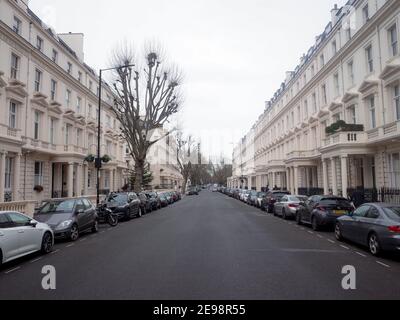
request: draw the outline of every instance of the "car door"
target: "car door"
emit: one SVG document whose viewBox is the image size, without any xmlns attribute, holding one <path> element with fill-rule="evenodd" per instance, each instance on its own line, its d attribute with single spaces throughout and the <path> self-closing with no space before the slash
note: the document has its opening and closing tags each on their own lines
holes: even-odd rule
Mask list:
<svg viewBox="0 0 400 320">
<path fill-rule="evenodd" d="M 371 230 L 375 230 L 376 231 L 379 224 L 379 221 L 381 221 L 381 216 L 377 208 L 371 205 L 365 216 L 360 218 L 359 221 L 358 230 L 359 238 L 358 242 L 364 245 L 368 244 L 368 235 Z"/>
<path fill-rule="evenodd" d="M 20 239 L 18 227 L 14 225 L 6 214 L 0 214 L 0 247 L 2 251 L 3 255 L 3 261 L 5 262 L 10 260 L 19 255 L 21 251 Z"/>
<path fill-rule="evenodd" d="M 280 200 L 280 201 L 275 203 L 275 212 L 280 215 L 282 214 L 282 210 L 285 204 L 286 202 L 287 204 L 288 198 L 287 196 L 283 196 Z"/>
<path fill-rule="evenodd" d="M 42 235 L 41 230 L 29 224 L 32 219 L 22 214 L 15 212 L 11 212 L 7 214 L 9 219 L 16 228 L 18 233 L 19 240 L 20 246 L 20 255 L 25 254 L 39 250 L 41 246 L 41 240 L 42 242 L 41 235 Z"/>
<path fill-rule="evenodd" d="M 83 231 L 88 227 L 88 223 L 89 221 L 85 206 L 82 200 L 81 199 L 77 199 L 79 200 L 76 200 L 74 212 L 75 212 L 76 218 L 78 225 L 79 231 Z"/>
<path fill-rule="evenodd" d="M 365 243 L 362 241 L 363 227 L 363 220 L 366 216 L 371 207 L 370 205 L 364 205 L 355 210 L 351 217 L 351 219 L 346 220 L 343 225 L 343 235 L 348 239 L 355 242 L 360 243 Z"/>
<path fill-rule="evenodd" d="M 87 199 L 82 199 L 82 201 L 85 207 L 85 214 L 87 215 L 87 219 L 88 227 L 94 226 L 93 225 L 97 217 L 95 208 L 91 202 Z"/>
<path fill-rule="evenodd" d="M 312 197 L 306 202 L 305 209 L 303 212 L 303 220 L 307 222 L 311 222 L 311 214 L 315 207 L 316 203 L 316 198 L 314 197 Z"/>
</svg>

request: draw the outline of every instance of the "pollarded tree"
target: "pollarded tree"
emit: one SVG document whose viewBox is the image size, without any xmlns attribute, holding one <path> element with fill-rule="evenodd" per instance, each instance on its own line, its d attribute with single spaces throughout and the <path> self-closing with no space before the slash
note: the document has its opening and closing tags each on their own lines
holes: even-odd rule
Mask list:
<svg viewBox="0 0 400 320">
<path fill-rule="evenodd" d="M 170 134 L 168 131 L 164 136 L 154 139 L 152 134 L 155 130 L 164 126 L 174 114 L 178 112 L 181 104 L 180 88 L 181 84 L 181 75 L 176 67 L 166 66 L 160 55 L 160 50 L 150 45 L 144 52 L 143 67 L 140 67 L 140 61 L 136 61 L 133 51 L 129 46 L 125 45 L 116 50 L 112 58 L 113 67 L 117 67 L 116 78 L 114 85 L 116 97 L 114 111 L 116 117 L 120 123 L 122 135 L 126 141 L 131 155 L 135 163 L 135 182 L 134 187 L 135 191 L 141 191 L 143 183 L 144 170 L 147 154 L 151 146 Z"/>
</svg>

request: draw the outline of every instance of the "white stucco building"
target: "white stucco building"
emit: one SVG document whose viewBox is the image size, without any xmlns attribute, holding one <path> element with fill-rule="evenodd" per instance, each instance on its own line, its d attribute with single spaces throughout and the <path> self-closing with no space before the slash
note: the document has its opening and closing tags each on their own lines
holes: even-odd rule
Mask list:
<svg viewBox="0 0 400 320">
<path fill-rule="evenodd" d="M 29 1 L 7 0 L 0 0 L 0 202 L 4 201 L 39 200 L 52 197 L 68 197 L 95 194 L 96 182 L 96 174 L 93 163 L 83 161 L 88 155 L 97 153 L 98 76 L 84 61 L 83 47 L 84 39 L 83 34 L 56 34 L 54 30 L 46 26 L 26 5 Z M 107 192 L 120 189 L 124 184 L 124 171 L 126 167 L 124 142 L 119 138 L 118 124 L 111 111 L 114 96 L 105 83 L 103 87 L 102 122 L 102 156 L 106 154 L 113 160 L 102 167 L 100 188 Z"/>
<path fill-rule="evenodd" d="M 349 189 L 361 186 L 365 188 L 400 188 L 400 47 L 399 43 L 400 21 L 400 0 L 352 0 L 342 8 L 335 7 L 332 11 L 332 18 L 322 34 L 317 37 L 315 45 L 302 57 L 300 63 L 293 72 L 288 72 L 285 80 L 271 100 L 267 102 L 265 110 L 255 124 L 255 167 L 257 179 L 257 188 L 276 185 L 288 189 L 294 194 L 301 192 L 313 193 L 314 192 L 347 196 Z"/>
</svg>

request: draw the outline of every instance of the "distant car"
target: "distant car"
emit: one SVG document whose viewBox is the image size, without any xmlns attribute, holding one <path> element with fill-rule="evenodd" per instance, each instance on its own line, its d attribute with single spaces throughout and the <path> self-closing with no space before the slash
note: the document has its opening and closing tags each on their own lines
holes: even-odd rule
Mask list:
<svg viewBox="0 0 400 320">
<path fill-rule="evenodd" d="M 46 204 L 36 211 L 34 215 L 35 220 L 49 225 L 53 231 L 55 239 L 68 239 L 75 242 L 83 232 L 87 231 L 98 232 L 98 218 L 95 206 L 91 202 L 91 201 L 85 198 L 77 198 L 75 199 L 57 199 L 46 201 Z"/>
<path fill-rule="evenodd" d="M 144 192 L 138 194 L 138 197 L 140 201 L 140 207 L 143 214 L 146 214 L 152 211 L 153 211 L 152 203 L 151 202 L 147 196 Z"/>
<path fill-rule="evenodd" d="M 46 254 L 51 252 L 54 244 L 54 235 L 51 227 L 44 223 L 41 223 L 19 212 L 0 212 L 0 266 L 3 264 L 38 251 Z"/>
<path fill-rule="evenodd" d="M 262 201 L 265 196 L 266 196 L 266 193 L 264 192 L 259 192 L 257 193 L 256 202 L 256 207 L 261 208 L 262 204 Z"/>
<path fill-rule="evenodd" d="M 306 202 L 309 198 L 305 196 L 300 196 L 284 195 L 280 200 L 280 201 L 275 203 L 274 208 L 274 215 L 279 216 L 286 220 L 290 218 L 290 219 L 294 219 L 296 216 L 297 210 L 302 202 Z"/>
<path fill-rule="evenodd" d="M 141 202 L 136 193 L 130 192 L 125 193 L 113 193 L 108 196 L 105 201 L 107 208 L 111 209 L 114 213 L 118 214 L 118 218 L 121 219 L 130 220 L 135 217 L 141 217 L 143 213 L 141 206 Z"/>
<path fill-rule="evenodd" d="M 299 207 L 296 214 L 296 220 L 298 224 L 311 224 L 312 228 L 316 231 L 323 227 L 331 227 L 335 226 L 338 217 L 344 216 L 352 212 L 354 208 L 350 202 L 346 199 L 341 197 L 331 196 L 312 196 L 304 203 L 300 203 Z"/>
<path fill-rule="evenodd" d="M 158 194 L 155 192 L 147 192 L 146 195 L 147 196 L 150 203 L 151 203 L 152 209 L 153 211 L 161 208 L 161 201 Z"/>
<path fill-rule="evenodd" d="M 173 198 L 170 192 L 165 192 L 162 194 L 164 194 L 168 202 L 168 204 L 173 204 L 174 200 L 173 202 Z"/>
<path fill-rule="evenodd" d="M 386 251 L 400 252 L 400 205 L 376 203 L 377 204 L 364 204 L 353 212 L 338 218 L 335 227 L 335 235 L 338 241 L 342 241 L 346 239 L 368 247 L 371 254 L 377 256 Z"/>
<path fill-rule="evenodd" d="M 267 213 L 273 213 L 274 209 L 275 203 L 280 201 L 282 197 L 286 195 L 290 195 L 290 192 L 286 191 L 278 190 L 273 190 L 275 191 L 270 191 L 266 193 L 266 194 L 261 202 L 261 209 L 265 211 L 267 211 Z"/>
<path fill-rule="evenodd" d="M 189 188 L 187 192 L 187 194 L 188 196 L 199 195 L 199 191 L 198 193 L 197 189 L 193 188 Z"/>
<path fill-rule="evenodd" d="M 252 206 L 256 206 L 257 200 L 257 198 L 258 192 L 254 190 L 252 190 L 249 195 L 247 201 L 248 204 Z"/>
<path fill-rule="evenodd" d="M 160 203 L 162 208 L 167 207 L 169 204 L 169 202 L 165 194 L 164 193 L 160 193 L 159 195 Z"/>
<path fill-rule="evenodd" d="M 241 194 L 240 200 L 243 202 L 247 202 L 247 199 L 250 194 L 251 191 L 249 190 L 243 190 L 243 192 Z"/>
</svg>

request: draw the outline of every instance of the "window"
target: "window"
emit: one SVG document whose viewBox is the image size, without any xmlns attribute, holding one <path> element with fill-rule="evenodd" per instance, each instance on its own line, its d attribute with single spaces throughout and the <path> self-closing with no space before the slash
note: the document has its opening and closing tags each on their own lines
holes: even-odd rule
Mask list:
<svg viewBox="0 0 400 320">
<path fill-rule="evenodd" d="M 398 188 L 400 185 L 400 154 L 398 153 L 393 153 L 395 154 L 391 154 L 389 158 L 390 162 L 391 174 L 391 183 L 393 188 Z"/>
<path fill-rule="evenodd" d="M 77 101 L 76 110 L 78 115 L 82 114 L 81 113 L 81 109 L 82 99 L 79 97 L 77 97 Z"/>
<path fill-rule="evenodd" d="M 347 66 L 348 70 L 348 74 L 349 80 L 350 85 L 354 85 L 354 80 L 355 82 L 354 75 L 354 63 L 355 62 L 351 61 L 349 62 L 348 62 Z"/>
<path fill-rule="evenodd" d="M 337 52 L 337 43 L 335 39 L 332 43 L 332 51 L 333 57 Z"/>
<path fill-rule="evenodd" d="M 49 136 L 49 140 L 50 144 L 55 144 L 55 121 L 57 121 L 53 118 L 50 118 L 50 126 L 49 131 L 50 129 Z"/>
<path fill-rule="evenodd" d="M 82 72 L 79 71 L 78 74 L 78 81 L 81 82 L 82 82 Z"/>
<path fill-rule="evenodd" d="M 17 125 L 17 105 L 15 102 L 11 101 L 10 103 L 9 110 L 9 127 L 12 129 L 16 129 Z"/>
<path fill-rule="evenodd" d="M 351 40 L 351 36 L 352 36 L 351 32 L 351 28 L 349 25 L 346 29 L 346 36 L 348 41 Z"/>
<path fill-rule="evenodd" d="M 58 61 L 58 53 L 54 48 L 52 51 L 52 61 L 55 63 L 59 62 Z"/>
<path fill-rule="evenodd" d="M 311 77 L 314 77 L 315 75 L 315 68 L 313 64 L 311 67 Z"/>
<path fill-rule="evenodd" d="M 11 190 L 12 186 L 13 170 L 13 159 L 9 157 L 6 157 L 5 166 L 5 183 L 4 188 L 5 186 L 5 190 Z"/>
<path fill-rule="evenodd" d="M 364 23 L 368 22 L 370 18 L 369 13 L 369 6 L 368 4 L 364 6 L 362 10 L 363 19 Z"/>
<path fill-rule="evenodd" d="M 336 123 L 341 120 L 341 118 L 340 113 L 337 113 L 332 116 L 333 123 Z"/>
<path fill-rule="evenodd" d="M 372 47 L 370 44 L 365 50 L 366 53 L 367 69 L 368 72 L 371 73 L 374 71 L 374 67 L 373 56 Z"/>
<path fill-rule="evenodd" d="M 355 105 L 351 105 L 353 106 L 348 107 L 347 112 L 348 110 L 348 119 L 349 123 L 354 124 L 358 123 L 357 122 L 356 115 L 356 109 Z"/>
<path fill-rule="evenodd" d="M 324 105 L 328 104 L 327 103 L 327 94 L 326 85 L 324 85 L 326 84 L 322 85 L 322 100 Z"/>
<path fill-rule="evenodd" d="M 42 52 L 43 50 L 43 39 L 41 37 L 37 36 L 36 44 L 36 48 L 40 51 Z"/>
<path fill-rule="evenodd" d="M 67 65 L 67 70 L 68 74 L 72 74 L 72 65 L 69 61 Z"/>
<path fill-rule="evenodd" d="M 20 57 L 12 53 L 11 58 L 11 71 L 10 75 L 11 79 L 18 79 L 19 73 Z"/>
<path fill-rule="evenodd" d="M 70 131 L 72 126 L 70 124 L 66 124 L 65 129 L 65 145 L 69 145 L 70 137 Z"/>
<path fill-rule="evenodd" d="M 87 175 L 87 180 L 88 178 L 87 183 L 87 187 L 90 188 L 91 188 L 92 172 L 89 168 Z"/>
<path fill-rule="evenodd" d="M 339 80 L 339 75 L 336 73 L 334 76 L 334 82 L 335 94 L 337 97 L 340 93 Z"/>
<path fill-rule="evenodd" d="M 368 99 L 368 103 L 370 115 L 370 123 L 371 129 L 377 128 L 376 127 L 376 115 L 375 102 L 375 98 L 376 97 L 372 96 Z"/>
<path fill-rule="evenodd" d="M 20 19 L 14 16 L 13 27 L 13 31 L 18 34 L 21 34 L 21 29 L 22 23 Z"/>
<path fill-rule="evenodd" d="M 306 99 L 304 102 L 304 112 L 303 119 L 307 119 L 308 117 L 308 102 Z"/>
<path fill-rule="evenodd" d="M 320 66 L 321 68 L 324 67 L 325 63 L 325 58 L 323 54 L 321 54 L 320 59 Z"/>
<path fill-rule="evenodd" d="M 38 111 L 34 111 L 34 138 L 35 140 L 39 140 L 40 117 L 40 112 Z"/>
<path fill-rule="evenodd" d="M 394 88 L 394 94 L 395 112 L 395 118 L 398 122 L 400 119 L 400 85 L 396 85 Z"/>
<path fill-rule="evenodd" d="M 66 106 L 70 106 L 71 96 L 71 91 L 67 89 L 66 92 Z"/>
<path fill-rule="evenodd" d="M 370 209 L 370 206 L 366 205 L 359 207 L 358 209 L 354 211 L 354 216 L 357 217 L 365 217 Z"/>
<path fill-rule="evenodd" d="M 80 146 L 81 145 L 82 129 L 77 128 L 76 131 L 76 146 Z"/>
<path fill-rule="evenodd" d="M 312 99 L 313 113 L 314 115 L 317 111 L 317 103 L 316 94 L 314 93 L 312 95 Z"/>
<path fill-rule="evenodd" d="M 93 87 L 93 82 L 91 81 L 89 81 L 89 89 L 92 93 Z"/>
<path fill-rule="evenodd" d="M 378 210 L 374 207 L 371 207 L 371 208 L 368 212 L 366 216 L 366 218 L 373 219 L 378 219 L 380 215 Z"/>
<path fill-rule="evenodd" d="M 27 225 L 31 220 L 31 219 L 19 213 L 13 212 L 7 214 L 9 218 L 12 222 L 13 226 L 18 227 L 22 227 Z"/>
<path fill-rule="evenodd" d="M 111 128 L 111 119 L 109 115 L 107 115 L 106 118 L 106 124 L 108 128 Z"/>
<path fill-rule="evenodd" d="M 395 24 L 388 30 L 389 34 L 390 48 L 390 52 L 392 56 L 396 56 L 398 53 L 398 39 L 397 24 Z"/>
<path fill-rule="evenodd" d="M 43 166 L 44 168 L 43 162 L 39 162 L 37 161 L 35 162 L 34 173 L 34 182 L 35 186 L 43 186 Z"/>
<path fill-rule="evenodd" d="M 93 108 L 91 104 L 89 104 L 88 109 L 88 117 L 91 118 L 93 117 Z"/>
<path fill-rule="evenodd" d="M 303 76 L 303 81 L 305 87 L 307 83 L 307 75 L 306 72 Z"/>
<path fill-rule="evenodd" d="M 35 79 L 34 88 L 36 92 L 40 92 L 41 88 L 42 72 L 40 70 L 36 69 L 35 74 Z"/>
<path fill-rule="evenodd" d="M 51 100 L 55 101 L 56 99 L 57 87 L 57 83 L 53 78 L 51 81 Z"/>
</svg>

